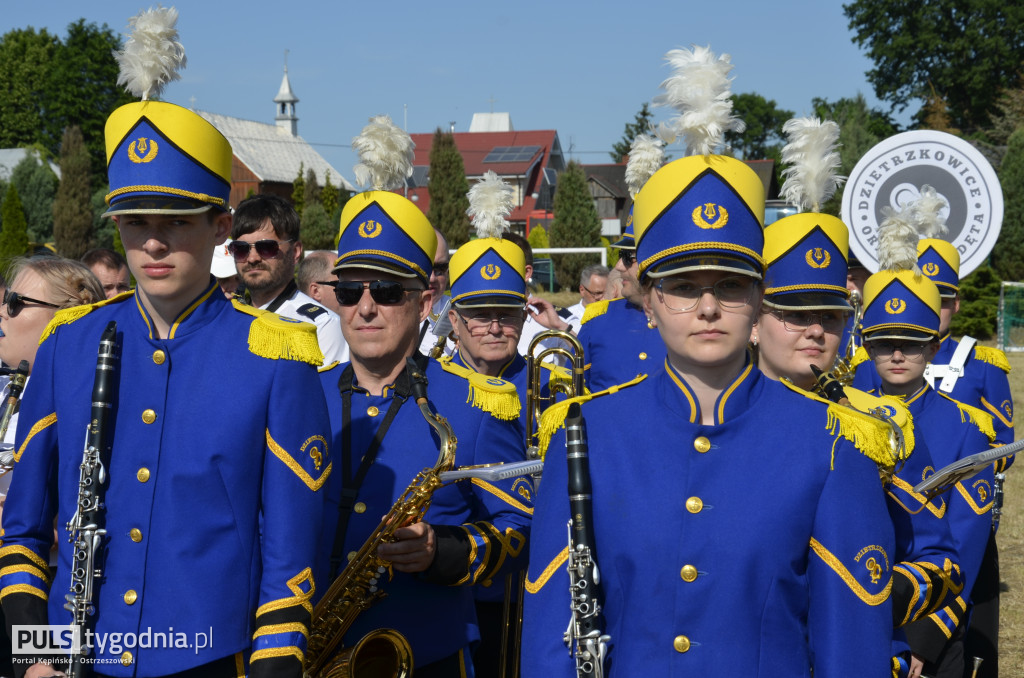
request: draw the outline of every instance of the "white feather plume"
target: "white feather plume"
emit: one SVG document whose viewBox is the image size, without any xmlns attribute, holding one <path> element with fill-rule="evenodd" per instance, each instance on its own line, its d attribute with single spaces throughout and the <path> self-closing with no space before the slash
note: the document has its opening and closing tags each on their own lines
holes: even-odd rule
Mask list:
<svg viewBox="0 0 1024 678">
<path fill-rule="evenodd" d="M 911 220 L 921 238 L 936 238 L 945 235 L 948 229 L 945 223 L 945 217 L 941 215 L 941 211 L 947 207 L 947 201 L 937 194 L 936 190 L 928 185 L 922 185 L 919 196 L 911 205 Z"/>
<path fill-rule="evenodd" d="M 631 198 L 635 196 L 647 181 L 662 165 L 664 158 L 663 141 L 655 136 L 640 134 L 633 140 L 625 172 L 625 178 Z"/>
<path fill-rule="evenodd" d="M 467 210 L 467 214 L 472 218 L 479 238 L 500 238 L 509 225 L 507 218 L 514 206 L 513 201 L 513 190 L 511 186 L 500 178 L 493 170 L 489 170 L 468 192 L 470 206 Z"/>
<path fill-rule="evenodd" d="M 912 205 L 904 204 L 898 211 L 886 206 L 882 211 L 885 217 L 879 227 L 878 236 L 878 256 L 879 270 L 899 271 L 904 270 L 912 270 L 916 273 L 920 272 L 917 263 L 917 246 L 919 238 L 917 230 L 911 219 Z"/>
<path fill-rule="evenodd" d="M 664 57 L 675 72 L 660 85 L 665 93 L 654 97 L 654 106 L 671 106 L 679 113 L 676 117 L 660 126 L 661 137 L 670 143 L 677 137 L 682 136 L 688 154 L 709 154 L 722 144 L 725 132 L 731 130 L 739 132 L 746 128 L 744 123 L 732 115 L 732 105 L 729 74 L 733 68 L 728 53 L 717 57 L 707 47 L 694 46 L 692 50 L 681 49 L 671 50 Z"/>
<path fill-rule="evenodd" d="M 358 154 L 361 162 L 354 166 L 354 172 L 357 182 L 361 185 L 369 184 L 372 190 L 392 190 L 404 186 L 406 178 L 413 174 L 414 143 L 408 133 L 395 125 L 387 114 L 370 118 L 369 123 L 364 127 L 359 136 L 353 138 L 352 147 Z"/>
<path fill-rule="evenodd" d="M 113 52 L 120 68 L 117 84 L 125 86 L 128 91 L 144 100 L 158 97 L 166 84 L 180 78 L 178 70 L 186 65 L 185 49 L 178 40 L 176 25 L 178 13 L 174 7 L 166 8 L 159 6 L 142 12 L 129 20 L 130 35 L 122 50 Z"/>
<path fill-rule="evenodd" d="M 833 196 L 846 177 L 836 175 L 842 161 L 837 150 L 840 130 L 835 121 L 822 121 L 815 117 L 789 119 L 784 125 L 782 130 L 788 137 L 788 142 L 782 151 L 782 162 L 791 165 L 783 173 L 784 183 L 780 194 L 788 201 L 799 205 L 805 211 L 819 212 L 822 205 Z"/>
</svg>

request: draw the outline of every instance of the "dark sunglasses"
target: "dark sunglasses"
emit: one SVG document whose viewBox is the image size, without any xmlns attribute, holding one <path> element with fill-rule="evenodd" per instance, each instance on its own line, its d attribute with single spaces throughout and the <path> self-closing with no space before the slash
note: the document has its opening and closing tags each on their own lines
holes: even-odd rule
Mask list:
<svg viewBox="0 0 1024 678">
<path fill-rule="evenodd" d="M 432 266 L 432 271 L 435 276 L 439 276 L 446 275 L 449 269 L 449 262 L 435 262 Z"/>
<path fill-rule="evenodd" d="M 7 313 L 10 318 L 16 317 L 25 307 L 29 303 L 56 309 L 61 309 L 60 305 L 24 296 L 8 289 L 4 291 L 3 303 L 7 308 Z"/>
<path fill-rule="evenodd" d="M 635 252 L 629 249 L 620 249 L 619 255 L 619 259 L 622 261 L 624 266 L 628 268 L 636 261 Z"/>
<path fill-rule="evenodd" d="M 281 243 L 291 242 L 295 239 L 280 240 L 267 239 L 257 241 L 252 243 L 243 241 L 235 240 L 230 243 L 227 248 L 236 261 L 242 261 L 248 258 L 250 249 L 254 247 L 258 256 L 264 259 L 272 259 L 277 257 L 281 251 Z"/>
<path fill-rule="evenodd" d="M 375 303 L 383 305 L 395 305 L 402 302 L 406 292 L 415 291 L 422 291 L 417 288 L 405 288 L 401 282 L 395 281 L 377 280 L 375 281 L 338 281 L 331 283 L 323 283 L 333 285 L 338 303 L 343 306 L 353 306 L 359 303 L 365 289 L 369 289 L 371 298 Z"/>
</svg>

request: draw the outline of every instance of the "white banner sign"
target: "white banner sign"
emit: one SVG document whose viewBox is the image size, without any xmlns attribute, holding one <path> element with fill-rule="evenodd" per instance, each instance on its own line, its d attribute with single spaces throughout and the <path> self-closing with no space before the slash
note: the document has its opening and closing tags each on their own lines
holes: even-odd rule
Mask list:
<svg viewBox="0 0 1024 678">
<path fill-rule="evenodd" d="M 842 204 L 842 218 L 851 230 L 850 249 L 871 272 L 877 272 L 877 228 L 884 218 L 883 207 L 897 208 L 918 196 L 923 185 L 932 186 L 948 205 L 943 211 L 948 231 L 944 237 L 956 247 L 961 256 L 960 277 L 964 277 L 984 263 L 995 244 L 1000 231 L 1003 215 L 1003 196 L 998 179 L 992 167 L 979 151 L 962 139 L 946 133 L 934 131 L 912 131 L 893 136 L 876 145 L 858 162 L 845 185 Z"/>
</svg>

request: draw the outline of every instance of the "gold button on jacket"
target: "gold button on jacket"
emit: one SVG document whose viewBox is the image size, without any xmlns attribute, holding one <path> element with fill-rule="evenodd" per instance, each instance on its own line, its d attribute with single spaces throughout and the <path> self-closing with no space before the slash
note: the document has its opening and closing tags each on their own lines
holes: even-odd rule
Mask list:
<svg viewBox="0 0 1024 678">
<path fill-rule="evenodd" d="M 158 365 L 160 365 L 164 363 L 166 359 L 166 355 L 164 351 L 160 350 L 156 350 L 152 356 L 153 362 Z"/>
<path fill-rule="evenodd" d="M 689 512 L 694 514 L 698 513 L 702 510 L 703 506 L 702 500 L 698 497 L 691 497 L 686 500 L 686 508 Z"/>
<path fill-rule="evenodd" d="M 683 653 L 687 652 L 690 648 L 690 640 L 685 635 L 680 635 L 674 638 L 673 645 L 674 649 L 679 653 Z"/>
<path fill-rule="evenodd" d="M 130 589 L 124 593 L 123 598 L 126 604 L 131 605 L 135 603 L 137 599 L 137 594 L 135 590 Z"/>
<path fill-rule="evenodd" d="M 149 469 L 145 467 L 141 467 L 137 472 L 137 478 L 139 481 L 144 483 L 147 482 L 150 477 L 150 473 Z"/>
<path fill-rule="evenodd" d="M 711 444 L 708 438 L 703 436 L 700 436 L 694 440 L 694 448 L 697 452 L 701 453 L 705 453 L 710 450 Z"/>
<path fill-rule="evenodd" d="M 698 576 L 698 572 L 696 568 L 692 565 L 688 565 L 682 566 L 680 574 L 682 579 L 686 582 L 691 582 L 695 581 Z"/>
<path fill-rule="evenodd" d="M 157 418 L 155 411 L 151 409 L 146 409 L 142 414 L 142 421 L 147 424 L 151 424 L 155 422 Z"/>
</svg>

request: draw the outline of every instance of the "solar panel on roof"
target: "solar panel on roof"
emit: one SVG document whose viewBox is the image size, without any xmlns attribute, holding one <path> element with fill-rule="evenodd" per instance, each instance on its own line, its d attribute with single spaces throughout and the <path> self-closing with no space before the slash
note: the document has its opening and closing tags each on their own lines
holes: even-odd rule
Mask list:
<svg viewBox="0 0 1024 678">
<path fill-rule="evenodd" d="M 542 147 L 536 146 L 515 146 L 509 147 L 505 146 L 493 148 L 483 160 L 484 163 L 506 163 L 525 162 L 530 160 Z"/>
</svg>

